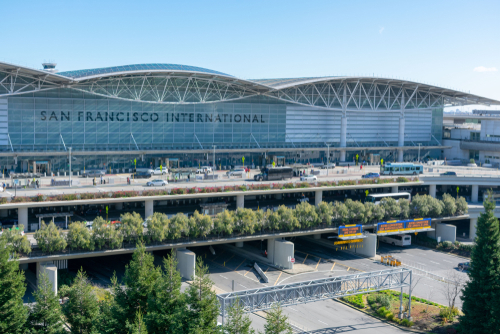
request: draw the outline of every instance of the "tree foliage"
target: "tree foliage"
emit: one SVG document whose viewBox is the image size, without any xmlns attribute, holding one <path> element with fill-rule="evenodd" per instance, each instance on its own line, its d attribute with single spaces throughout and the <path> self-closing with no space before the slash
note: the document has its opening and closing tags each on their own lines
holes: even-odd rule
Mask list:
<svg viewBox="0 0 500 334">
<path fill-rule="evenodd" d="M 64 304 L 62 310 L 71 329 L 71 333 L 76 334 L 93 334 L 96 330 L 96 320 L 99 314 L 99 304 L 95 293 L 85 273 L 80 269 L 72 285 L 61 290 L 60 294 L 67 296 L 68 300 Z"/>
<path fill-rule="evenodd" d="M 287 322 L 288 318 L 283 312 L 279 304 L 275 304 L 272 309 L 267 312 L 266 323 L 264 326 L 265 334 L 291 334 L 292 330 L 291 325 Z"/>
<path fill-rule="evenodd" d="M 6 241 L 6 243 L 10 245 L 15 253 L 23 253 L 27 254 L 31 253 L 31 246 L 27 236 L 22 233 L 24 230 L 24 225 L 20 224 L 17 228 L 13 228 L 5 229 L 0 237 L 0 241 L 2 239 Z"/>
<path fill-rule="evenodd" d="M 184 233 L 188 232 L 189 228 L 189 218 L 183 213 L 178 213 L 173 217 L 171 218 L 169 226 L 169 234 L 168 238 L 171 239 L 177 239 L 181 238 L 183 231 Z"/>
<path fill-rule="evenodd" d="M 58 297 L 52 290 L 52 285 L 47 276 L 44 272 L 40 272 L 38 279 L 38 287 L 34 294 L 35 301 L 29 313 L 28 321 L 30 333 L 37 334 L 61 334 L 65 333 L 63 326 L 63 316 Z"/>
<path fill-rule="evenodd" d="M 117 248 L 121 246 L 123 242 L 123 236 L 119 229 L 117 228 L 115 224 L 111 224 L 107 222 L 101 217 L 97 217 L 93 222 L 92 229 L 92 234 L 95 246 L 99 249 L 106 247 L 113 249 Z"/>
<path fill-rule="evenodd" d="M 208 267 L 204 265 L 202 259 L 198 257 L 196 264 L 195 276 L 193 282 L 189 287 L 187 293 L 187 299 L 189 307 L 187 314 L 188 318 L 186 324 L 189 333 L 217 333 L 217 319 L 219 312 L 219 303 L 215 293 L 212 289 L 213 284 L 208 275 Z"/>
<path fill-rule="evenodd" d="M 494 213 L 495 207 L 495 202 L 491 200 L 493 197 L 490 191 L 488 198 L 483 203 L 485 211 L 481 214 L 477 221 L 477 225 L 475 245 L 471 253 L 471 265 L 469 271 L 469 282 L 466 283 L 462 293 L 462 299 L 463 303 L 462 307 L 463 315 L 460 320 L 460 324 L 463 332 L 473 334 L 478 333 L 496 333 L 500 332 L 500 308 L 499 304 L 500 292 L 500 239 L 499 222 Z"/>
<path fill-rule="evenodd" d="M 95 246 L 95 240 L 92 235 L 92 232 L 87 228 L 85 223 L 81 222 L 74 222 L 69 225 L 69 229 L 66 238 L 68 245 L 71 249 L 75 249 L 94 250 Z"/>
<path fill-rule="evenodd" d="M 24 273 L 19 270 L 19 263 L 17 260 L 9 261 L 12 249 L 11 246 L 7 245 L 7 241 L 2 238 L 0 241 L 0 333 L 7 333 L 20 334 L 24 333 L 23 329 L 26 321 L 27 309 L 23 304 L 23 299 L 26 289 Z"/>
<path fill-rule="evenodd" d="M 228 309 L 227 323 L 225 324 L 223 329 L 224 333 L 231 334 L 252 334 L 256 332 L 251 328 L 251 321 L 248 315 L 247 316 L 244 312 L 243 306 L 239 299 L 236 300 Z"/>
<path fill-rule="evenodd" d="M 156 212 L 146 220 L 147 234 L 150 241 L 155 241 L 162 242 L 168 235 L 169 224 L 170 222 L 167 216 L 164 213 Z"/>
<path fill-rule="evenodd" d="M 140 214 L 135 212 L 129 213 L 122 214 L 120 219 L 121 223 L 121 229 L 124 239 L 130 242 L 138 240 L 142 240 L 144 227 L 143 224 L 144 222 Z"/>
<path fill-rule="evenodd" d="M 299 225 L 303 228 L 309 228 L 318 225 L 321 221 L 321 219 L 317 212 L 316 207 L 306 202 L 302 202 L 295 207 L 294 214 L 298 221 Z M 329 210 L 323 206 L 324 211 Z"/>
<path fill-rule="evenodd" d="M 36 231 L 34 237 L 36 239 L 38 246 L 43 252 L 47 252 L 51 253 L 57 251 L 63 250 L 67 245 L 65 237 L 61 234 L 60 230 L 56 226 L 52 220 L 47 226 L 43 220 L 41 223 L 41 228 Z"/>
</svg>

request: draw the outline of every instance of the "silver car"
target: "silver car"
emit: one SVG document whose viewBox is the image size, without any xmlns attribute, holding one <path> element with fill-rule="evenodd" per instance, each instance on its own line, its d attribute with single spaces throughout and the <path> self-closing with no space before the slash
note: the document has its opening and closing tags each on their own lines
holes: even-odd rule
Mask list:
<svg viewBox="0 0 500 334">
<path fill-rule="evenodd" d="M 169 183 L 165 180 L 161 180 L 158 179 L 154 180 L 148 181 L 146 185 L 149 186 L 165 186 Z"/>
<path fill-rule="evenodd" d="M 91 177 L 98 177 L 105 176 L 106 172 L 102 170 L 87 170 L 89 171 L 85 171 L 82 173 L 82 177 L 86 178 Z"/>
<path fill-rule="evenodd" d="M 243 177 L 245 174 L 245 170 L 243 169 L 232 169 L 226 173 L 228 177 L 234 176 L 237 177 Z"/>
<path fill-rule="evenodd" d="M 300 177 L 300 181 L 317 181 L 317 177 L 314 175 L 302 175 L 304 176 Z"/>
</svg>

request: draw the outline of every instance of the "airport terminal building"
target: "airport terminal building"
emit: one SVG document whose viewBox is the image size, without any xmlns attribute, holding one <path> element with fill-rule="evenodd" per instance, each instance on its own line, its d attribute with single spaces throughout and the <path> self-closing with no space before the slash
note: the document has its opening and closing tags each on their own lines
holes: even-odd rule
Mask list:
<svg viewBox="0 0 500 334">
<path fill-rule="evenodd" d="M 376 163 L 382 158 L 388 161 L 414 161 L 420 149 L 420 157 L 440 158 L 443 154 L 443 110 L 445 106 L 475 104 L 493 105 L 500 102 L 467 93 L 411 81 L 376 77 L 330 77 L 244 80 L 225 73 L 197 67 L 171 64 L 146 64 L 57 72 L 54 64 L 43 64 L 43 71 L 6 63 L 0 63 L 0 165 L 3 171 L 28 172 L 67 172 L 70 152 L 73 172 L 85 169 L 104 168 L 119 172 L 132 167 L 134 158 L 138 167 L 191 167 L 214 164 L 223 169 L 242 164 L 241 158 L 245 156 L 245 165 L 263 166 L 274 161 L 278 164 L 326 162 L 328 153 L 332 162 L 351 162 L 357 154 L 360 161 Z"/>
</svg>

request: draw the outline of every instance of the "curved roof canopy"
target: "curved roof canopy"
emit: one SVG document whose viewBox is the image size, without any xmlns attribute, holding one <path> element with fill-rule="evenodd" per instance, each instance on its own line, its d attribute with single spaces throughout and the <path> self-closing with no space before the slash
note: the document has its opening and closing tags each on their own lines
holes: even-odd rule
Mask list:
<svg viewBox="0 0 500 334">
<path fill-rule="evenodd" d="M 174 64 L 158 64 L 152 63 L 150 64 L 138 64 L 101 68 L 59 72 L 59 75 L 76 79 L 91 77 L 103 76 L 117 74 L 122 74 L 128 72 L 141 72 L 148 71 L 159 72 L 172 71 L 179 72 L 202 73 L 229 76 L 228 74 L 212 70 L 199 67 Z"/>
<path fill-rule="evenodd" d="M 245 80 L 220 72 L 198 67 L 172 64 L 142 64 L 83 70 L 60 72 L 56 74 L 7 63 L 0 62 L 0 97 L 32 93 L 59 88 L 71 89 L 109 98 L 163 104 L 196 104 L 231 101 L 260 95 L 294 104 L 331 110 L 354 111 L 368 110 L 391 111 L 406 109 L 436 108 L 448 105 L 466 105 L 471 104 L 500 105 L 499 101 L 455 90 L 407 80 L 378 77 L 344 77 L 319 77 Z"/>
</svg>

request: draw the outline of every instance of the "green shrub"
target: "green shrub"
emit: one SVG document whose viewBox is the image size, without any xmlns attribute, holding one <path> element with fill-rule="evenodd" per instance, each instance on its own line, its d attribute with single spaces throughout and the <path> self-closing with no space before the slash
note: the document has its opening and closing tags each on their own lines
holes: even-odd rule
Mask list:
<svg viewBox="0 0 500 334">
<path fill-rule="evenodd" d="M 343 297 L 342 300 L 346 301 L 346 302 L 359 308 L 365 308 L 365 306 L 362 295 L 355 295 L 351 296 Z"/>
<path fill-rule="evenodd" d="M 380 307 L 377 311 L 377 312 L 380 316 L 385 317 L 386 311 L 387 311 L 385 307 Z"/>
<path fill-rule="evenodd" d="M 407 319 L 402 319 L 400 323 L 402 325 L 408 327 L 410 327 L 414 325 L 415 324 Z"/>
<path fill-rule="evenodd" d="M 391 314 L 387 314 L 386 318 L 390 321 L 393 321 L 394 319 L 394 314 L 390 313 Z"/>
<path fill-rule="evenodd" d="M 390 296 L 386 294 L 380 294 L 376 296 L 376 302 L 380 304 L 380 306 L 384 307 L 387 309 L 389 309 L 391 307 Z"/>
</svg>

